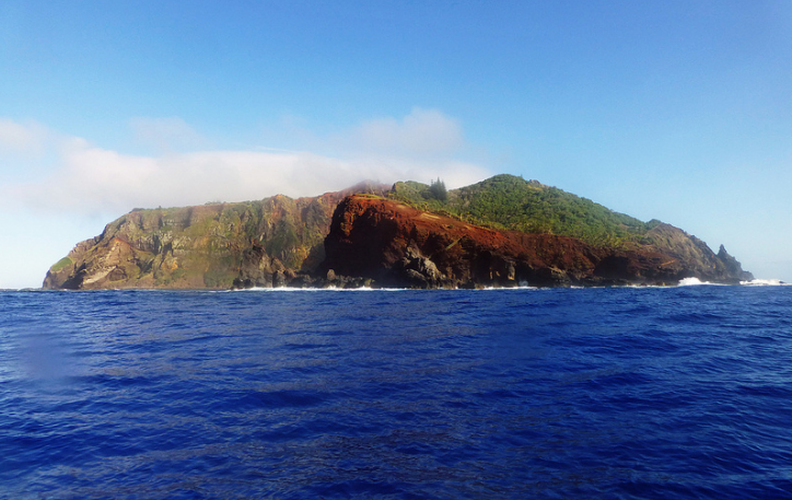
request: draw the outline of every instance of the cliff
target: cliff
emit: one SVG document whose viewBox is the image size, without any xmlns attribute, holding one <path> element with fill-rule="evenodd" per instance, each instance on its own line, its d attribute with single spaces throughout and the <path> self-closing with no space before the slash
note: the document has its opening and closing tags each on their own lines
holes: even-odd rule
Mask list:
<svg viewBox="0 0 792 500">
<path fill-rule="evenodd" d="M 388 186 L 361 184 L 345 191 L 328 193 L 317 197 L 293 199 L 280 195 L 258 201 L 239 203 L 222 203 L 180 208 L 136 209 L 107 225 L 100 236 L 78 243 L 68 255 L 50 268 L 42 284 L 45 289 L 171 288 L 220 288 L 260 286 L 265 287 L 284 285 L 301 273 L 305 274 L 314 271 L 324 259 L 324 239 L 328 232 L 333 212 L 341 199 L 353 192 L 385 192 Z"/>
<path fill-rule="evenodd" d="M 644 223 L 558 189 L 512 176 L 497 176 L 472 186 L 447 192 L 442 184 L 398 183 L 391 188 L 370 183 L 316 197 L 295 199 L 279 196 L 251 202 L 149 210 L 136 209 L 107 225 L 102 234 L 80 243 L 49 270 L 42 286 L 48 289 L 171 288 L 208 288 L 294 286 L 343 286 L 454 287 L 536 285 L 676 284 L 681 278 L 696 277 L 705 281 L 732 283 L 751 278 L 722 246 L 716 255 L 705 243 L 673 226 L 655 221 Z"/>
<path fill-rule="evenodd" d="M 695 276 L 704 281 L 734 283 L 750 277 L 723 248 L 717 256 L 703 242 L 668 224 L 657 224 L 643 235 L 645 243 L 611 247 L 594 245 L 568 236 L 492 229 L 470 224 L 459 219 L 419 210 L 396 201 L 366 196 L 352 196 L 342 201 L 335 213 L 325 245 L 326 258 L 321 268 L 333 276 L 349 276 L 374 282 L 386 286 L 422 288 L 531 285 L 548 286 L 566 285 L 599 286 L 635 284 L 673 285 L 683 278 Z"/>
</svg>

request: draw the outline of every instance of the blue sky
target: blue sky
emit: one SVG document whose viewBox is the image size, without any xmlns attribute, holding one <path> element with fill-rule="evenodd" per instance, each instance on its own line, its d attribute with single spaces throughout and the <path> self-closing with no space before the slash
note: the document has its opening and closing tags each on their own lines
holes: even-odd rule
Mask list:
<svg viewBox="0 0 792 500">
<path fill-rule="evenodd" d="M 0 4 L 0 154 L 0 287 L 39 287 L 47 269 L 79 241 L 99 234 L 105 224 L 134 208 L 259 199 L 279 193 L 300 197 L 344 188 L 366 177 L 384 182 L 443 178 L 453 188 L 503 172 L 547 183 L 644 220 L 659 218 L 703 239 L 716 251 L 721 243 L 759 278 L 792 279 L 792 1 L 554 1 L 342 2 L 140 1 L 130 2 L 6 0 Z"/>
</svg>

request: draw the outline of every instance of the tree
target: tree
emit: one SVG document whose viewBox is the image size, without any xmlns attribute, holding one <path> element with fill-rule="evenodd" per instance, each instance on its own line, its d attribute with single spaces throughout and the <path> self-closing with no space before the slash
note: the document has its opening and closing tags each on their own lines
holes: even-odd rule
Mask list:
<svg viewBox="0 0 792 500">
<path fill-rule="evenodd" d="M 435 199 L 442 201 L 447 201 L 447 190 L 445 185 L 443 181 L 438 177 L 437 181 L 432 181 L 429 189 L 431 196 Z"/>
</svg>

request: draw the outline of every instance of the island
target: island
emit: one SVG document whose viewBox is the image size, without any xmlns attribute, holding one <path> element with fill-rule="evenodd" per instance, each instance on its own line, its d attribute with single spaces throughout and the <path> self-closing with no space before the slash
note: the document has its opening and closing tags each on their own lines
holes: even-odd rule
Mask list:
<svg viewBox="0 0 792 500">
<path fill-rule="evenodd" d="M 733 285 L 753 278 L 721 245 L 716 254 L 706 243 L 676 227 L 656 220 L 644 222 L 560 189 L 505 173 L 459 189 L 447 190 L 441 179 L 428 184 L 401 181 L 391 186 L 365 182 L 342 191 L 295 199 L 280 195 L 256 201 L 171 208 L 135 209 L 107 225 L 100 235 L 77 244 L 72 251 L 48 270 L 42 288 L 80 290 L 143 288 L 148 289 L 217 289 L 267 287 L 477 288 L 481 287 L 675 285 L 686 278 Z"/>
</svg>

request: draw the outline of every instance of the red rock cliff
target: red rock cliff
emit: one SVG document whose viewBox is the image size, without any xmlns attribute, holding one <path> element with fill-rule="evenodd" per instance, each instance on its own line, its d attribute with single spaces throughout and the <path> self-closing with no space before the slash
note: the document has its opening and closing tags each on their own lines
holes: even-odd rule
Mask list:
<svg viewBox="0 0 792 500">
<path fill-rule="evenodd" d="M 664 225 L 657 231 L 667 239 L 673 236 L 674 247 L 664 248 L 658 237 L 646 244 L 628 249 L 603 248 L 587 244 L 575 238 L 544 234 L 529 234 L 512 231 L 498 231 L 469 224 L 460 220 L 418 210 L 391 200 L 376 197 L 356 195 L 346 198 L 337 206 L 325 244 L 326 258 L 321 269 L 331 275 L 373 280 L 383 286 L 443 287 L 504 286 L 521 284 L 548 285 L 676 284 L 681 278 L 691 276 L 718 281 L 731 281 L 719 258 L 703 245 L 709 253 L 702 258 L 701 242 L 672 226 Z"/>
</svg>

